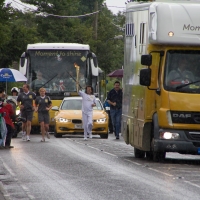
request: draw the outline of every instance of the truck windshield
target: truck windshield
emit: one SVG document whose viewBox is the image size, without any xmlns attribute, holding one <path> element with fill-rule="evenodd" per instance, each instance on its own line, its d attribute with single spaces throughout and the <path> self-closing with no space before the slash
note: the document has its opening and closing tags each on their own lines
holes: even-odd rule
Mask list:
<svg viewBox="0 0 200 200">
<path fill-rule="evenodd" d="M 74 63 L 80 66 L 79 75 L 79 79 L 80 85 L 84 88 L 85 84 L 85 80 L 84 76 L 86 72 L 86 61 L 88 50 L 61 50 L 63 51 L 55 50 L 29 50 L 29 56 L 28 60 L 29 64 L 28 71 L 28 82 L 30 85 L 33 92 L 38 92 L 39 88 L 44 87 L 47 93 L 58 93 L 61 91 L 67 92 L 71 92 L 76 91 L 76 86 L 77 72 Z"/>
<path fill-rule="evenodd" d="M 178 50 L 180 51 L 174 50 L 169 50 L 167 53 L 165 68 L 164 87 L 166 90 L 174 92 L 197 93 L 200 93 L 200 51 L 194 50 Z"/>
</svg>

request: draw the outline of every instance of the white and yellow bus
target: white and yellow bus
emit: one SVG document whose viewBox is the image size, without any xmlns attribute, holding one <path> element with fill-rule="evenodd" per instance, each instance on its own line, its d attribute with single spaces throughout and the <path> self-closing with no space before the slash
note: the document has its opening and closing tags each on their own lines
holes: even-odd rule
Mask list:
<svg viewBox="0 0 200 200">
<path fill-rule="evenodd" d="M 27 82 L 30 86 L 32 91 L 38 93 L 39 88 L 42 87 L 46 88 L 47 94 L 51 99 L 54 106 L 59 106 L 61 102 L 65 96 L 77 96 L 76 83 L 77 78 L 83 88 L 86 85 L 92 85 L 95 93 L 98 93 L 98 77 L 99 71 L 97 59 L 96 55 L 90 51 L 90 46 L 86 44 L 68 43 L 38 43 L 36 44 L 28 44 L 25 52 L 21 55 L 19 67 L 19 71 L 23 73 L 27 78 Z M 38 120 L 35 112 L 32 123 L 33 130 L 39 127 Z M 51 120 L 50 127 L 53 128 L 54 111 L 50 110 L 50 116 Z M 41 82 L 37 82 L 37 85 L 33 84 L 37 78 L 38 73 L 43 78 Z M 77 66 L 79 66 L 79 71 L 77 71 Z"/>
</svg>

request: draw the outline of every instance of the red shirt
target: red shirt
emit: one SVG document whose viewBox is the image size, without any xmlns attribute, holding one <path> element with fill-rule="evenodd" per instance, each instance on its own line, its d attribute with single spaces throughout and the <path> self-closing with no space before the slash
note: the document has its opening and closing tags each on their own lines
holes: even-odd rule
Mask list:
<svg viewBox="0 0 200 200">
<path fill-rule="evenodd" d="M 2 113 L 6 113 L 6 115 L 4 117 L 6 124 L 7 124 L 13 127 L 14 129 L 13 121 L 12 123 L 11 116 L 15 114 L 14 113 L 12 106 L 9 104 L 4 104 L 2 108 L 0 108 L 0 115 Z"/>
</svg>

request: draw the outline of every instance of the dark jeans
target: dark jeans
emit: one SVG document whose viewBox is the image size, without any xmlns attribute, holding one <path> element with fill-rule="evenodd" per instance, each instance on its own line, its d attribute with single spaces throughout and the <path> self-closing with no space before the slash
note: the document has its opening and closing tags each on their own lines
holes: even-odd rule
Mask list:
<svg viewBox="0 0 200 200">
<path fill-rule="evenodd" d="M 119 137 L 119 133 L 121 132 L 121 123 L 122 109 L 111 109 L 110 112 L 111 117 L 113 125 L 115 132 L 115 136 L 118 137 Z"/>
<path fill-rule="evenodd" d="M 13 129 L 10 125 L 6 124 L 7 129 L 7 133 L 6 137 L 5 146 L 10 146 L 11 142 L 11 140 L 13 133 Z"/>
</svg>

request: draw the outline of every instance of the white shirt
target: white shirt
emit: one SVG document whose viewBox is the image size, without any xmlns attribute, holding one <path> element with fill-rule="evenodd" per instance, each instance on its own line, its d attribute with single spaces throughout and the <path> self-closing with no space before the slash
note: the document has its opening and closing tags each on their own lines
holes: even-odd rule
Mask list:
<svg viewBox="0 0 200 200">
<path fill-rule="evenodd" d="M 94 95 L 90 95 L 85 93 L 86 92 L 79 91 L 79 95 L 82 96 L 82 112 L 86 114 L 91 113 L 89 112 L 93 112 L 93 109 L 92 104 L 96 104 L 96 99 Z"/>
</svg>

